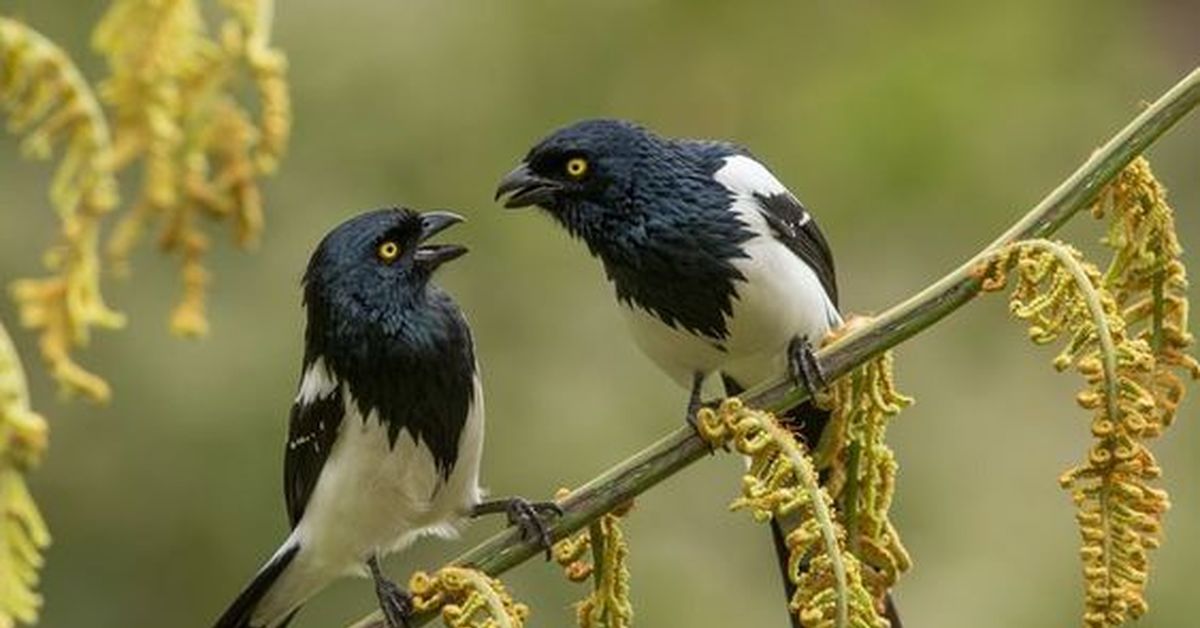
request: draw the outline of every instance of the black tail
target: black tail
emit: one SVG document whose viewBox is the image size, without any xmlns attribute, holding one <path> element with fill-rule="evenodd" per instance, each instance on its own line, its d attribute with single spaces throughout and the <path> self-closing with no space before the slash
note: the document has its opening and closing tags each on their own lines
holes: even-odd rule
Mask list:
<svg viewBox="0 0 1200 628">
<path fill-rule="evenodd" d="M 258 572 L 254 578 L 216 622 L 213 628 L 266 628 L 258 626 L 253 626 L 250 622 L 256 608 L 271 587 L 294 558 L 299 549 L 299 545 L 293 545 L 287 549 L 278 553 Z M 290 621 L 296 612 L 292 612 L 277 628 L 284 628 Z"/>
</svg>

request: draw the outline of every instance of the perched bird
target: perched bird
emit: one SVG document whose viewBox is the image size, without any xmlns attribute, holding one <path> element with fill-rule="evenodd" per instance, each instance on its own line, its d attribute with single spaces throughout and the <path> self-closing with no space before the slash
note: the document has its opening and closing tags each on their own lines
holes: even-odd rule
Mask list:
<svg viewBox="0 0 1200 628">
<path fill-rule="evenodd" d="M 511 521 L 549 546 L 541 514 L 557 509 L 551 504 L 530 504 L 518 498 L 482 503 L 479 476 L 484 426 L 483 394 L 470 328 L 453 299 L 429 281 L 436 268 L 468 251 L 455 244 L 431 244 L 427 240 L 463 218 L 443 210 L 421 214 L 407 209 L 381 209 L 350 218 L 325 236 L 310 259 L 303 281 L 307 323 L 299 389 L 291 410 L 284 464 L 284 492 L 292 532 L 216 623 L 217 628 L 277 628 L 287 624 L 305 601 L 339 577 L 370 572 L 386 621 L 393 627 L 405 625 L 412 608 L 407 593 L 385 578 L 378 563 L 382 555 L 401 550 L 422 535 L 453 536 L 464 516 L 506 511 Z"/>
<path fill-rule="evenodd" d="M 583 121 L 557 130 L 534 146 L 518 166 L 501 179 L 495 195 L 510 209 L 538 205 L 573 236 L 584 241 L 592 255 L 601 262 L 638 346 L 667 374 L 691 391 L 685 417 L 692 423 L 700 404 L 701 385 L 710 375 L 719 374 L 729 395 L 788 373 L 814 390 L 826 386 L 811 347 L 841 323 L 834 266 L 830 248 L 812 215 L 768 169 L 744 148 L 727 142 L 667 139 L 629 121 L 599 119 Z M 829 415 L 807 402 L 783 418 L 800 438 L 815 447 Z M 777 551 L 786 574 L 786 550 L 780 529 L 773 525 Z M 784 575 L 790 599 L 792 587 Z"/>
</svg>

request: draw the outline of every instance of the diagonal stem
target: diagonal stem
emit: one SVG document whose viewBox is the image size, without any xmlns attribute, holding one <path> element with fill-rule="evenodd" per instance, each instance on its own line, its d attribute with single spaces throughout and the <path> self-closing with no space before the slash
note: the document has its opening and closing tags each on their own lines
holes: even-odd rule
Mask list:
<svg viewBox="0 0 1200 628">
<path fill-rule="evenodd" d="M 929 327 L 970 301 L 981 291 L 981 266 L 996 250 L 1014 242 L 1048 236 L 1091 203 L 1096 194 L 1130 162 L 1200 103 L 1200 67 L 1177 83 L 1113 137 L 1017 223 L 969 261 L 913 297 L 881 314 L 864 327 L 827 345 L 816 353 L 820 366 L 830 380 L 837 378 Z M 709 446 L 687 425 L 674 431 L 571 493 L 560 502 L 565 513 L 549 530 L 555 540 L 561 539 L 707 455 Z M 536 543 L 523 541 L 517 532 L 509 528 L 455 559 L 454 563 L 498 575 L 540 553 Z M 746 405 L 774 412 L 788 409 L 809 398 L 809 391 L 783 381 L 755 388 L 743 395 Z M 363 628 L 381 628 L 383 624 L 378 612 L 354 624 Z M 413 626 L 421 626 L 433 618 L 432 613 L 414 617 Z"/>
</svg>

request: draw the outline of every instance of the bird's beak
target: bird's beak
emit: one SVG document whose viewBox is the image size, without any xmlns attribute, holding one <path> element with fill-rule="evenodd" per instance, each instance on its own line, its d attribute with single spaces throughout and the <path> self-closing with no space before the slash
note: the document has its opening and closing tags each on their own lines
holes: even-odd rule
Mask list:
<svg viewBox="0 0 1200 628">
<path fill-rule="evenodd" d="M 444 230 L 454 225 L 466 221 L 462 216 L 448 211 L 431 211 L 422 214 L 422 230 L 419 240 L 420 244 L 414 255 L 414 261 L 418 264 L 432 270 L 444 263 L 460 257 L 469 251 L 466 247 L 455 244 L 424 244 L 424 242 Z"/>
<path fill-rule="evenodd" d="M 545 208 L 550 206 L 554 198 L 555 193 L 561 189 L 561 184 L 555 181 L 541 177 L 532 172 L 527 163 L 523 163 L 501 178 L 495 193 L 495 200 L 500 200 L 502 196 L 509 195 L 504 202 L 504 208 L 519 208 L 537 205 Z"/>
</svg>

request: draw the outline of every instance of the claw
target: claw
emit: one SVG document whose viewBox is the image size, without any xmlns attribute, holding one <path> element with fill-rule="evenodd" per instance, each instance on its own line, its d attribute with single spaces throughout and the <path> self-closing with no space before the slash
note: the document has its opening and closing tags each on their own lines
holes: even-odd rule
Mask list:
<svg viewBox="0 0 1200 628">
<path fill-rule="evenodd" d="M 414 612 L 414 608 L 411 594 L 401 588 L 383 575 L 377 557 L 372 557 L 368 561 L 381 611 L 389 628 L 409 628 L 410 624 L 408 620 Z"/>
<path fill-rule="evenodd" d="M 827 388 L 828 382 L 810 343 L 807 337 L 798 337 L 790 343 L 788 353 L 788 364 L 790 373 L 794 381 L 803 386 L 812 394 Z"/>
<path fill-rule="evenodd" d="M 472 511 L 472 516 L 502 512 L 506 514 L 509 525 L 517 527 L 523 540 L 537 540 L 539 545 L 544 551 L 548 562 L 552 557 L 553 540 L 544 517 L 553 516 L 558 517 L 564 514 L 562 507 L 554 502 L 531 502 L 519 497 L 485 502 L 475 506 Z"/>
</svg>

